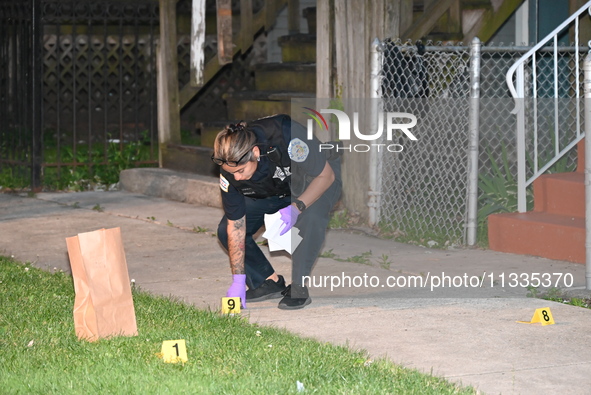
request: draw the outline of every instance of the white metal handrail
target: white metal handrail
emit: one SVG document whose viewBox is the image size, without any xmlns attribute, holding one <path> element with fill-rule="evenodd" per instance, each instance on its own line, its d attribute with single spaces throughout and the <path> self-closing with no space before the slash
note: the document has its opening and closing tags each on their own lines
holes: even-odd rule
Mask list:
<svg viewBox="0 0 591 395">
<path fill-rule="evenodd" d="M 527 208 L 526 199 L 526 188 L 538 177 L 546 171 L 559 160 L 583 138 L 585 133 L 581 131 L 580 89 L 579 40 L 579 18 L 586 12 L 591 13 L 591 1 L 589 1 L 519 59 L 509 70 L 506 77 L 507 84 L 516 105 L 513 113 L 517 115 L 517 160 L 518 172 L 517 176 L 518 186 L 518 212 L 525 212 Z M 525 65 L 531 61 L 531 68 L 532 98 L 537 99 L 536 53 L 551 41 L 553 50 L 553 59 L 554 121 L 554 139 L 555 143 L 554 156 L 549 162 L 538 168 L 538 140 L 537 107 L 534 105 L 534 133 L 533 176 L 526 180 L 526 150 L 525 127 Z M 558 37 L 564 30 L 573 26 L 575 31 L 575 66 L 576 118 L 576 137 L 564 148 L 560 150 L 559 126 L 558 119 L 559 113 L 558 100 Z"/>
</svg>

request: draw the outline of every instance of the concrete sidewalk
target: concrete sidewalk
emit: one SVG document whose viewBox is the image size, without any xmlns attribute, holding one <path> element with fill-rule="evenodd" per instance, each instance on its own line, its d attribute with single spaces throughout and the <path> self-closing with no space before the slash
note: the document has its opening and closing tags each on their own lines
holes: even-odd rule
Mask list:
<svg viewBox="0 0 591 395">
<path fill-rule="evenodd" d="M 583 287 L 584 265 L 471 249 L 442 250 L 422 248 L 374 238 L 354 232 L 330 230 L 325 247 L 325 257 L 319 259 L 313 273 L 318 284 L 326 280 L 328 286 L 311 288 L 312 304 L 303 310 L 285 311 L 277 309 L 277 300 L 249 304 L 244 313 L 252 322 L 284 328 L 307 337 L 366 350 L 374 357 L 386 357 L 397 363 L 474 387 L 488 394 L 545 394 L 556 393 L 585 394 L 591 392 L 591 310 L 525 297 L 528 291 L 511 281 L 511 274 L 551 274 L 553 286 L 557 280 L 555 273 L 563 273 L 559 286 L 573 279 L 573 287 Z M 0 193 L 0 254 L 9 255 L 48 270 L 69 270 L 65 238 L 101 228 L 121 227 L 130 274 L 140 287 L 156 294 L 176 296 L 201 308 L 217 309 L 231 280 L 228 259 L 214 235 L 223 212 L 217 208 L 187 204 L 144 195 L 119 192 L 43 193 L 34 198 Z M 535 309 L 549 306 L 557 324 L 544 327 L 517 323 L 530 320 Z M 428 287 L 392 288 L 384 284 L 392 278 L 426 280 Z M 278 272 L 289 278 L 290 260 L 288 255 L 273 253 L 271 259 Z M 456 281 L 456 289 L 430 291 L 430 284 L 446 275 Z M 331 282 L 346 281 L 351 278 L 352 286 L 330 289 Z M 475 289 L 462 288 L 457 282 L 463 278 L 474 281 Z M 369 260 L 368 264 L 357 263 L 364 257 Z"/>
</svg>

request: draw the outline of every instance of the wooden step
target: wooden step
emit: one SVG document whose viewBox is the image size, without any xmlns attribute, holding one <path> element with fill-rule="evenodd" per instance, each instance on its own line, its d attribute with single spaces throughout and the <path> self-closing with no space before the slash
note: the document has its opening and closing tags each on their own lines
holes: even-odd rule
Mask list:
<svg viewBox="0 0 591 395">
<path fill-rule="evenodd" d="M 568 173 L 545 174 L 536 179 L 533 184 L 534 192 L 534 211 L 567 216 L 585 218 L 585 175 L 581 172 L 570 172 Z"/>
<path fill-rule="evenodd" d="M 213 153 L 213 149 L 209 147 L 176 145 L 174 144 L 170 144 L 161 147 L 163 167 L 167 169 L 192 173 L 210 176 L 219 177 L 219 166 L 215 165 L 211 160 L 211 156 Z"/>
<path fill-rule="evenodd" d="M 462 10 L 483 9 L 488 10 L 493 9 L 493 7 L 490 0 L 464 0 L 461 2 L 461 6 Z"/>
<path fill-rule="evenodd" d="M 490 0 L 463 0 L 460 2 L 461 10 L 468 10 L 481 9 L 488 10 L 493 9 L 493 7 Z M 425 11 L 425 5 L 423 1 L 413 1 L 413 6 L 412 10 L 415 17 L 421 14 Z"/>
<path fill-rule="evenodd" d="M 276 114 L 291 114 L 291 100 L 297 98 L 313 98 L 314 94 L 309 93 L 266 91 L 241 91 L 239 92 L 229 93 L 224 95 L 228 109 L 228 115 L 229 119 L 252 120 Z"/>
<path fill-rule="evenodd" d="M 489 248 L 496 251 L 511 253 L 531 255 L 580 263 L 585 263 L 585 222 L 584 218 L 565 216 L 540 212 L 529 212 L 527 213 L 513 213 L 493 214 L 488 217 Z"/>
<path fill-rule="evenodd" d="M 201 146 L 213 148 L 215 139 L 218 133 L 224 129 L 227 125 L 231 123 L 236 123 L 231 121 L 213 121 L 209 122 L 198 122 L 195 127 L 200 130 L 201 142 Z"/>
<path fill-rule="evenodd" d="M 462 40 L 464 36 L 462 32 L 432 32 L 427 35 L 424 38 L 425 41 L 442 42 L 450 42 L 454 43 Z"/>
<path fill-rule="evenodd" d="M 282 62 L 305 62 L 310 63 L 316 61 L 316 36 L 308 34 L 290 34 L 292 35 L 283 36 L 278 39 L 278 42 L 281 48 L 282 54 Z"/>
<path fill-rule="evenodd" d="M 255 66 L 255 89 L 263 91 L 268 91 L 275 90 L 316 93 L 316 65 L 313 63 L 267 63 Z"/>
</svg>

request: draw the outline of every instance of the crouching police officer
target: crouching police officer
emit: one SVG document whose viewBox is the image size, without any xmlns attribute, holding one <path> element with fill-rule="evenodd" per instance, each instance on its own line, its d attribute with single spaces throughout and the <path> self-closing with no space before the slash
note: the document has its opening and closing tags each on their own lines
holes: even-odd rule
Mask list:
<svg viewBox="0 0 591 395">
<path fill-rule="evenodd" d="M 217 231 L 219 240 L 228 251 L 233 278 L 233 282 L 227 292 L 227 297 L 240 297 L 244 308 L 247 302 L 255 302 L 283 296 L 278 307 L 282 309 L 300 309 L 312 302 L 302 276 L 309 276 L 323 244 L 331 210 L 341 194 L 340 160 L 337 156 L 331 158 L 319 149 L 319 139 L 308 140 L 305 128 L 287 115 L 277 115 L 249 122 L 229 125 L 217 135 L 214 145 L 213 162 L 220 166 L 220 184 L 224 214 Z M 292 254 L 292 284 L 286 287 L 284 278 L 276 272 L 252 237 L 264 225 L 264 214 L 270 214 L 278 211 L 283 222 L 281 235 L 295 226 L 300 230 L 301 242 Z"/>
</svg>

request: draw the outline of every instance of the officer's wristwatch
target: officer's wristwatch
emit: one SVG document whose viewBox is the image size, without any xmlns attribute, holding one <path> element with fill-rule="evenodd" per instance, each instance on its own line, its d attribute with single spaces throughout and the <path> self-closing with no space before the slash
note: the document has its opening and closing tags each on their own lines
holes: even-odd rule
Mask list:
<svg viewBox="0 0 591 395">
<path fill-rule="evenodd" d="M 306 209 L 306 205 L 301 200 L 297 200 L 297 199 L 292 202 L 296 205 L 296 206 L 300 212 L 302 212 Z"/>
</svg>

